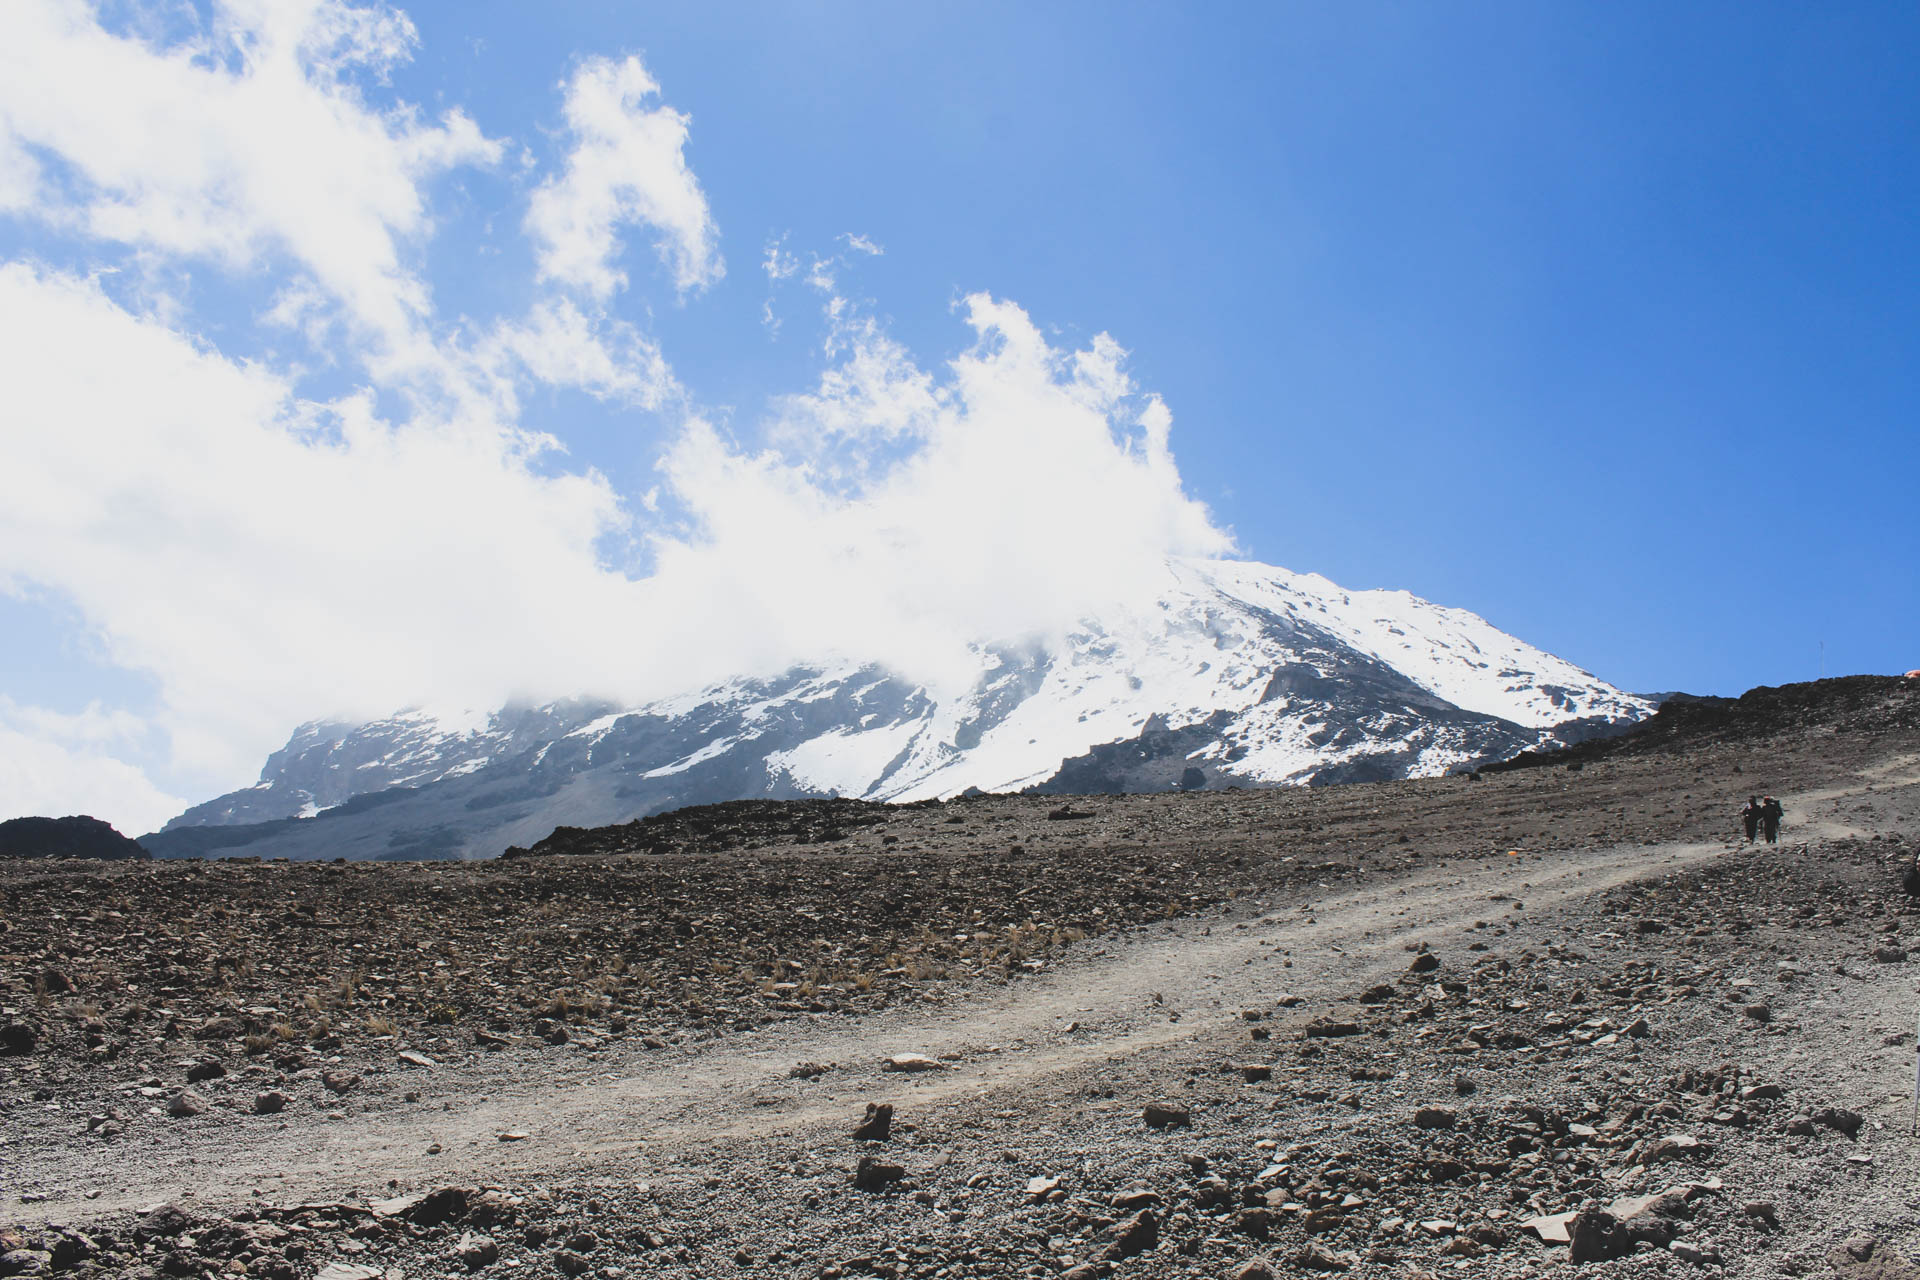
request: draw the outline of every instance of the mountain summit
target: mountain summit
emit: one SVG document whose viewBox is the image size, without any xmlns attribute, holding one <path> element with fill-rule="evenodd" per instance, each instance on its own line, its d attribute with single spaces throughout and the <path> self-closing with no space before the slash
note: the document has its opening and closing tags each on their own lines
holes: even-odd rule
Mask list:
<svg viewBox="0 0 1920 1280">
<path fill-rule="evenodd" d="M 1346 591 L 1325 579 L 1244 561 L 1175 561 L 1151 606 L 1085 620 L 1062 638 L 973 645 L 971 678 L 941 691 L 857 658 L 802 665 L 770 678 L 742 679 L 630 708 L 586 698 L 452 719 L 414 710 L 360 725 L 308 723 L 268 760 L 257 785 L 194 807 L 142 842 L 159 856 L 227 851 L 270 856 L 388 858 L 488 856 L 545 837 L 557 824 L 597 825 L 715 800 L 836 795 L 893 801 L 944 798 L 970 790 L 1068 793 L 1328 783 L 1421 776 L 1543 745 L 1576 741 L 1646 717 L 1653 705 L 1496 629 L 1480 617 L 1396 591 Z"/>
</svg>

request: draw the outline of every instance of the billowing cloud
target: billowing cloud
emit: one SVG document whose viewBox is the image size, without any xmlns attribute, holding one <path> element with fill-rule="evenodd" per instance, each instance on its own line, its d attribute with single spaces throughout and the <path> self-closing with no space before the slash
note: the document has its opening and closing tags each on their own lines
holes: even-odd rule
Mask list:
<svg viewBox="0 0 1920 1280">
<path fill-rule="evenodd" d="M 458 109 L 429 124 L 415 108 L 376 109 L 365 100 L 349 73 L 379 71 L 408 56 L 416 36 L 407 17 L 381 7 L 355 8 L 335 0 L 217 1 L 211 29 L 163 47 L 105 29 L 90 6 L 69 0 L 10 0 L 0 52 L 0 205 L 30 210 L 44 221 L 95 239 L 244 272 L 276 254 L 290 258 L 297 280 L 342 309 L 346 320 L 372 340 L 369 357 L 405 365 L 424 361 L 419 330 L 431 310 L 429 289 L 409 264 L 410 250 L 430 229 L 422 181 L 454 165 L 494 163 L 500 148 Z M 24 167 L 36 154 L 54 163 Z"/>
<path fill-rule="evenodd" d="M 410 52 L 413 29 L 397 12 L 324 0 L 221 4 L 209 31 L 166 47 L 107 31 L 83 5 L 21 0 L 18 39 L 0 49 L 0 207 L 20 189 L 81 265 L 0 260 L 0 590 L 51 598 L 76 611 L 103 657 L 158 691 L 151 706 L 98 708 L 76 718 L 0 704 L 0 812 L 70 808 L 91 795 L 115 822 L 151 825 L 183 790 L 239 784 L 298 721 L 590 694 L 634 703 L 804 660 L 857 656 L 933 683 L 966 671 L 968 642 L 1043 636 L 1152 596 L 1168 556 L 1221 555 L 1231 544 L 1182 486 L 1168 443 L 1171 414 L 1133 384 L 1117 341 L 1057 346 L 1014 303 L 977 293 L 962 308 L 973 343 L 945 365 L 922 365 L 869 314 L 833 291 L 855 260 L 767 248 L 769 282 L 805 275 L 825 315 L 824 367 L 809 389 L 756 410 L 706 410 L 623 300 L 618 238 L 628 225 L 650 229 L 676 291 L 719 277 L 718 233 L 684 154 L 687 126 L 637 60 L 585 60 L 564 88 L 572 150 L 534 194 L 526 225 L 542 278 L 516 314 L 449 321 L 436 314 L 421 251 L 435 224 L 430 178 L 452 163 L 489 163 L 499 148 L 456 111 L 429 125 L 407 104 L 375 105 L 366 79 Z M 567 453 L 566 420 L 526 421 L 521 391 L 532 383 L 578 389 L 648 424 L 659 474 L 646 495 L 627 495 Z M 174 272 L 241 275 L 261 287 L 256 317 L 307 349 L 288 356 L 220 346 L 239 326 L 209 324 L 186 295 L 112 287 L 108 251 L 131 245 Z M 24 67 L 42 93 L 112 92 L 112 104 L 42 110 L 9 74 Z M 142 155 L 143 122 L 115 146 L 118 113 L 166 120 Z M 315 390 L 306 362 L 350 372 Z M 29 64 L 60 63 L 77 79 L 60 85 Z M 277 110 L 292 127 L 290 144 L 264 120 Z M 877 253 L 870 240 L 846 237 L 846 255 Z"/>
<path fill-rule="evenodd" d="M 111 822 L 126 835 L 138 835 L 155 829 L 183 808 L 183 800 L 156 787 L 141 769 L 114 757 L 111 752 L 148 733 L 150 727 L 125 711 L 105 711 L 96 704 L 77 714 L 64 714 L 37 707 L 21 706 L 0 695 L 0 819 L 30 813 L 58 816 L 86 814 Z"/>
<path fill-rule="evenodd" d="M 525 226 L 537 244 L 540 275 L 604 299 L 627 284 L 627 276 L 614 264 L 621 250 L 621 226 L 641 223 L 654 231 L 656 251 L 679 291 L 706 287 L 724 274 L 717 233 L 705 195 L 685 159 L 690 118 L 668 106 L 644 106 L 660 89 L 636 56 L 617 61 L 592 57 L 581 64 L 565 88 L 565 118 L 574 143 L 563 172 L 534 191 Z"/>
<path fill-rule="evenodd" d="M 0 579 L 41 584 L 69 598 L 97 627 L 114 662 L 158 677 L 174 754 L 187 768 L 230 774 L 256 762 L 260 747 L 307 717 L 507 692 L 515 669 L 538 673 L 562 655 L 551 641 L 555 620 L 577 602 L 606 602 L 595 542 L 625 521 L 613 494 L 595 474 L 536 473 L 537 443 L 484 421 L 415 421 L 400 429 L 380 420 L 362 396 L 324 405 L 300 401 L 281 375 L 210 352 L 155 319 L 127 313 L 91 281 L 13 264 L 0 267 L 0 379 L 9 389 L 4 468 L 0 468 Z M 640 618 L 602 617 L 631 629 Z"/>
<path fill-rule="evenodd" d="M 722 644 L 722 663 L 753 669 L 831 654 L 878 660 L 921 680 L 940 681 L 968 668 L 967 642 L 1059 634 L 1090 612 L 1145 606 L 1163 583 L 1167 557 L 1223 555 L 1232 543 L 1183 489 L 1166 440 L 1171 417 L 1157 398 L 1139 396 L 1123 369 L 1124 352 L 1104 335 L 1079 353 L 1051 347 L 1019 306 L 975 294 L 964 305 L 976 342 L 936 376 L 920 368 L 873 323 L 842 320 L 841 358 L 812 392 L 784 402 L 762 449 L 741 449 L 696 420 L 667 456 L 662 469 L 688 523 L 682 535 L 656 539 L 657 567 L 648 587 L 708 635 L 758 638 L 752 649 Z M 657 656 L 679 668 L 691 654 Z"/>
</svg>

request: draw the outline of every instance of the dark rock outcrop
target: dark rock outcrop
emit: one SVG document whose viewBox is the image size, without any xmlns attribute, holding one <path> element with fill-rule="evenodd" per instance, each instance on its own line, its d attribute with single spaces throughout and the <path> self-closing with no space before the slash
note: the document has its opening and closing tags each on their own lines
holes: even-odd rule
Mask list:
<svg viewBox="0 0 1920 1280">
<path fill-rule="evenodd" d="M 123 835 L 106 822 L 89 816 L 72 816 L 57 818 L 31 816 L 0 822 L 0 857 L 96 858 L 101 859 L 146 859 L 151 855 L 139 843 Z"/>
</svg>

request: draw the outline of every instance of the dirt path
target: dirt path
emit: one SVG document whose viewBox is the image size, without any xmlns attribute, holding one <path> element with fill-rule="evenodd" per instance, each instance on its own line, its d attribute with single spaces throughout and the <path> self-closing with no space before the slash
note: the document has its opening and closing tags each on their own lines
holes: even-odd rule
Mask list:
<svg viewBox="0 0 1920 1280">
<path fill-rule="evenodd" d="M 1781 802 L 1798 818 L 1796 834 L 1804 838 L 1823 839 L 1854 837 L 1869 835 L 1884 823 L 1849 821 L 1844 813 L 1844 802 L 1859 802 L 1870 796 L 1920 786 L 1920 755 L 1900 755 L 1861 770 L 1862 782 L 1856 785 L 1838 786 L 1784 795 Z"/>
<path fill-rule="evenodd" d="M 1720 845 L 1661 845 L 1450 861 L 1411 877 L 1330 887 L 1306 903 L 1252 903 L 1236 914 L 1185 920 L 1083 945 L 1074 957 L 1047 972 L 931 1006 L 906 1007 L 859 1019 L 823 1019 L 648 1053 L 635 1048 L 581 1050 L 570 1062 L 502 1056 L 378 1077 L 343 1101 L 299 1101 L 279 1118 L 216 1112 L 190 1121 L 139 1125 L 113 1145 L 73 1136 L 73 1117 L 55 1117 L 16 1138 L 10 1155 L 19 1190 L 34 1187 L 50 1217 L 82 1218 L 184 1197 L 231 1204 L 255 1195 L 274 1203 L 385 1195 L 390 1179 L 401 1185 L 608 1175 L 639 1176 L 720 1141 L 784 1136 L 802 1145 L 828 1127 L 842 1131 L 865 1099 L 889 1100 L 923 1117 L 1007 1089 L 1176 1049 L 1235 1020 L 1241 1008 L 1270 1008 L 1284 991 L 1304 998 L 1287 1016 L 1305 1022 L 1371 979 L 1404 971 L 1409 948 L 1488 922 L 1482 936 L 1494 950 L 1537 941 L 1525 921 L 1627 882 L 1723 856 Z M 910 1052 L 937 1057 L 945 1069 L 909 1077 L 880 1071 L 886 1056 Z M 802 1062 L 839 1064 L 815 1082 L 790 1079 L 789 1069 Z"/>
</svg>

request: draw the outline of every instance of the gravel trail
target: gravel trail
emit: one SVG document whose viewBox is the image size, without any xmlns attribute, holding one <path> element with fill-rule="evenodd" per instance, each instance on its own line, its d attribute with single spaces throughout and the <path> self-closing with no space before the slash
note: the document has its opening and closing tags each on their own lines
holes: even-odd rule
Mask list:
<svg viewBox="0 0 1920 1280">
<path fill-rule="evenodd" d="M 385 1093 L 276 1117 L 225 1116 L 215 1123 L 137 1133 L 113 1146 L 68 1142 L 25 1152 L 17 1176 L 52 1193 L 49 1213 L 90 1215 L 183 1197 L 232 1202 L 256 1192 L 279 1204 L 375 1193 L 387 1180 L 538 1181 L 660 1166 L 686 1145 L 839 1128 L 867 1097 L 884 1095 L 917 1113 L 1191 1043 L 1202 1015 L 1268 1005 L 1285 992 L 1303 997 L 1297 1021 L 1323 1013 L 1329 996 L 1405 968 L 1408 948 L 1483 921 L 1510 920 L 1521 930 L 1491 944 L 1528 941 L 1525 920 L 1641 878 L 1724 856 L 1722 845 L 1685 844 L 1479 859 L 1445 864 L 1412 876 L 1332 888 L 1302 904 L 1173 922 L 1126 937 L 1083 944 L 1084 952 L 1042 973 L 930 1007 L 905 1007 L 858 1019 L 833 1018 L 657 1051 L 583 1050 L 570 1064 L 506 1055 L 387 1076 Z M 887 1057 L 905 1052 L 936 1057 L 945 1068 L 909 1077 L 881 1070 Z M 790 1068 L 806 1062 L 839 1065 L 817 1084 L 789 1079 Z"/>
</svg>

